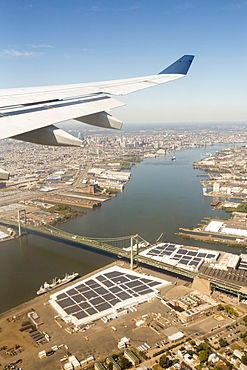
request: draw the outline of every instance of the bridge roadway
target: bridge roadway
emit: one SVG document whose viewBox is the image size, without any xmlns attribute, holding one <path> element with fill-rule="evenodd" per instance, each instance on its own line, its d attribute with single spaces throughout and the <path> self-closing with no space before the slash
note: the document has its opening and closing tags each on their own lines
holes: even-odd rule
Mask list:
<svg viewBox="0 0 247 370">
<path fill-rule="evenodd" d="M 23 227 L 32 233 L 36 233 L 42 236 L 61 240 L 62 242 L 67 241 L 73 242 L 74 245 L 78 244 L 83 246 L 88 247 L 106 252 L 116 256 L 120 256 L 126 259 L 130 258 L 130 253 L 117 246 L 110 245 L 108 241 L 119 241 L 127 238 L 131 239 L 140 238 L 141 242 L 145 240 L 138 235 L 119 238 L 105 238 L 95 239 L 69 233 L 51 226 L 48 227 L 44 226 L 40 227 L 31 225 L 26 225 Z M 242 291 L 243 285 L 235 283 L 211 276 L 199 271 L 190 271 L 177 266 L 175 266 L 143 256 L 139 254 L 134 254 L 134 260 L 139 263 L 175 274 L 193 279 L 196 277 L 210 281 L 211 286 L 233 294 L 247 298 L 247 291 Z M 5 220 L 1 217 L 1 221 L 5 224 L 16 226 L 18 223 L 14 221 Z"/>
</svg>

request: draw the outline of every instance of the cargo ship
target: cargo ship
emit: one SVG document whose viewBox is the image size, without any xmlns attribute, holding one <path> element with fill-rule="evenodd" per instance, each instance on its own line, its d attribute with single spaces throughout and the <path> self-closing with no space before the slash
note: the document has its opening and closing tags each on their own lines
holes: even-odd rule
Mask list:
<svg viewBox="0 0 247 370">
<path fill-rule="evenodd" d="M 77 273 L 74 273 L 70 274 L 65 274 L 65 275 L 62 279 L 54 278 L 51 283 L 49 283 L 45 282 L 44 284 L 39 287 L 41 288 L 37 291 L 37 295 L 40 295 L 52 290 L 73 280 L 80 275 Z"/>
</svg>

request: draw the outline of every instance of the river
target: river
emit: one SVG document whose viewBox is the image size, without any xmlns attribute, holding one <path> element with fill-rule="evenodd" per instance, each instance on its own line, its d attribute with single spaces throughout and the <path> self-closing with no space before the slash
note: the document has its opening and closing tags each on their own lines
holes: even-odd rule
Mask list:
<svg viewBox="0 0 247 370">
<path fill-rule="evenodd" d="M 70 221 L 59 226 L 62 229 L 75 234 L 94 237 L 114 237 L 137 234 L 152 243 L 163 233 L 162 241 L 205 247 L 205 248 L 222 249 L 232 252 L 238 253 L 237 249 L 208 244 L 193 240 L 182 241 L 180 237 L 173 235 L 180 227 L 193 228 L 205 217 L 213 217 L 228 218 L 226 212 L 211 207 L 212 198 L 203 196 L 200 182 L 203 172 L 192 168 L 193 162 L 205 155 L 205 148 L 196 148 L 176 152 L 176 162 L 170 159 L 175 154 L 169 154 L 165 157 L 147 158 L 132 169 L 132 176 L 123 193 L 103 204 L 101 208 L 91 210 L 87 210 L 87 214 L 75 220 Z M 48 281 L 55 277 L 61 277 L 66 273 L 78 272 L 82 276 L 112 262 L 114 259 L 106 256 L 30 234 L 21 238 L 0 243 L 0 313 L 35 297 L 37 289 L 44 281 Z M 226 144 L 209 148 L 212 153 L 227 146 Z"/>
</svg>

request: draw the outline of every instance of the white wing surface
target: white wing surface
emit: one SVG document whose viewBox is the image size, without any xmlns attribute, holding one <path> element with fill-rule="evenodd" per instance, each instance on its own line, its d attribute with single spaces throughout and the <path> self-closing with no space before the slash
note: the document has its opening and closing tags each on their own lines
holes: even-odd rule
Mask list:
<svg viewBox="0 0 247 370">
<path fill-rule="evenodd" d="M 11 137 L 16 139 L 49 145 L 81 145 L 81 141 L 55 126 L 56 123 L 73 119 L 82 122 L 102 127 L 120 129 L 122 125 L 120 121 L 109 114 L 109 111 L 124 104 L 109 95 L 123 95 L 180 78 L 186 75 L 193 60 L 194 56 L 190 55 L 185 55 L 158 74 L 144 77 L 101 82 L 31 88 L 4 89 L 0 90 L 0 139 Z"/>
</svg>

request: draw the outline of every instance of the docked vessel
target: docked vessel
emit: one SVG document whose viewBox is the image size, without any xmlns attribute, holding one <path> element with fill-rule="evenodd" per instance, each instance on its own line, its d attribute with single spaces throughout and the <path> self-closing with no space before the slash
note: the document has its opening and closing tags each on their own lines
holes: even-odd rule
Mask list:
<svg viewBox="0 0 247 370">
<path fill-rule="evenodd" d="M 71 273 L 73 274 L 65 274 L 64 278 L 60 279 L 56 278 L 53 279 L 51 283 L 47 283 L 46 281 L 43 285 L 41 285 L 39 290 L 37 291 L 37 295 L 40 295 L 52 290 L 75 279 L 80 274 L 76 273 Z"/>
</svg>

